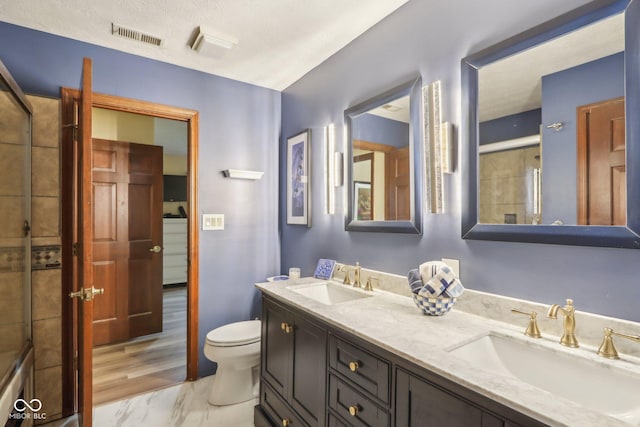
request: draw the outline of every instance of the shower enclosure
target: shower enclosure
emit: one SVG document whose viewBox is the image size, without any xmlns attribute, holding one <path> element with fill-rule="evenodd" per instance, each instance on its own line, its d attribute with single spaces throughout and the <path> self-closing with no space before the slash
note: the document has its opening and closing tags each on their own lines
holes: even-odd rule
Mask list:
<svg viewBox="0 0 640 427">
<path fill-rule="evenodd" d="M 31 124 L 32 108 L 2 62 L 0 62 L 0 213 L 0 298 L 0 381 L 0 424 L 27 426 L 32 425 L 35 415 L 24 403 L 32 402 L 33 355 L 31 339 L 31 239 L 30 235 L 31 209 Z"/>
</svg>

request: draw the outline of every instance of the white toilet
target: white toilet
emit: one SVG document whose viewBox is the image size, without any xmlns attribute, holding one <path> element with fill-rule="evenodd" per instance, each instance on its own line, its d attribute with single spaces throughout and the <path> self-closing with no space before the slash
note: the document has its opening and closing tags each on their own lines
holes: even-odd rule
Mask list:
<svg viewBox="0 0 640 427">
<path fill-rule="evenodd" d="M 251 320 L 238 322 L 222 326 L 211 331 L 207 334 L 204 349 L 205 356 L 210 360 L 216 362 L 218 366 L 208 400 L 211 405 L 229 405 L 250 400 L 258 396 L 259 386 L 260 344 L 261 320 Z"/>
</svg>

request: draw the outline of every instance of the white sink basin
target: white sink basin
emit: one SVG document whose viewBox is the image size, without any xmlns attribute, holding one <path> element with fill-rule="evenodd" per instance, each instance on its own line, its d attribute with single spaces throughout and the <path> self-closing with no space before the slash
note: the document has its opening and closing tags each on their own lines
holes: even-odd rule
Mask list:
<svg viewBox="0 0 640 427">
<path fill-rule="evenodd" d="M 479 368 L 510 376 L 597 411 L 623 420 L 634 425 L 640 425 L 640 377 L 623 369 L 618 369 L 610 364 L 602 363 L 560 350 L 556 350 L 527 340 L 493 332 L 449 349 L 450 353 L 471 363 Z"/>
<path fill-rule="evenodd" d="M 328 305 L 330 305 L 369 297 L 373 295 L 349 287 L 346 285 L 342 285 L 326 282 L 317 282 L 317 283 L 294 285 L 288 287 L 288 289 L 318 302 Z"/>
</svg>

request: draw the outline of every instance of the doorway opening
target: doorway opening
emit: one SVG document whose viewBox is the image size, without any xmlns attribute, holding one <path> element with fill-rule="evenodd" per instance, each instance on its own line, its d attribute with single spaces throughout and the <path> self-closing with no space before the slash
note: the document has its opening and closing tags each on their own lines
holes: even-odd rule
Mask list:
<svg viewBox="0 0 640 427">
<path fill-rule="evenodd" d="M 165 289 L 160 271 L 161 295 L 159 300 L 162 322 L 162 332 L 148 328 L 151 333 L 131 340 L 126 336 L 121 335 L 118 344 L 110 343 L 108 339 L 101 344 L 119 345 L 123 353 L 137 351 L 143 353 L 158 351 L 154 346 L 170 350 L 170 361 L 166 361 L 164 366 L 173 365 L 175 369 L 161 382 L 150 381 L 146 390 L 139 389 L 144 381 L 137 381 L 149 371 L 163 366 L 129 366 L 129 383 L 138 383 L 132 394 L 168 385 L 166 381 L 180 382 L 197 379 L 198 260 L 197 255 L 198 237 L 196 219 L 190 217 L 187 212 L 197 212 L 197 151 L 198 115 L 196 111 L 107 95 L 93 94 L 93 108 L 96 116 L 122 115 L 125 121 L 136 117 L 145 119 L 151 123 L 160 123 L 160 127 L 173 124 L 182 131 L 183 170 L 181 174 L 186 177 L 186 197 L 176 205 L 169 206 L 163 205 L 154 217 L 156 222 L 162 227 L 163 216 L 180 217 L 183 223 L 184 261 L 182 278 L 170 280 L 175 287 Z M 63 213 L 63 247 L 68 258 L 73 260 L 75 204 L 73 127 L 63 125 L 62 170 L 63 195 L 62 199 Z M 63 324 L 69 325 L 63 337 L 63 415 L 70 415 L 76 411 L 76 385 L 77 365 L 74 360 L 78 350 L 76 341 L 77 317 L 72 304 L 66 299 L 63 308 Z M 73 123 L 73 117 L 77 114 L 78 90 L 63 88 L 62 123 Z M 73 263 L 65 263 L 67 268 L 63 270 L 63 288 L 65 295 L 72 289 L 75 280 Z M 163 257 L 162 250 L 166 243 L 155 242 L 148 251 L 154 252 L 150 257 Z M 140 138 L 115 134 L 114 140 L 125 139 L 134 140 L 130 150 L 137 151 Z M 107 394 L 93 400 L 97 403 L 115 399 Z M 127 207 L 120 215 L 121 222 L 132 216 Z M 137 296 L 128 300 L 139 302 L 145 299 Z M 94 354 L 104 352 L 105 348 L 94 348 Z M 105 137 L 104 129 L 93 136 Z M 170 132 L 165 128 L 158 132 L 165 135 Z M 116 194 L 115 186 L 106 194 Z M 115 284 L 117 280 L 110 279 L 106 273 L 107 280 Z M 94 280 L 99 280 L 100 274 L 94 274 Z M 140 194 L 147 195 L 142 185 Z M 180 333 L 180 340 L 175 340 L 175 334 Z M 94 244 L 91 242 L 76 242 L 80 244 Z M 148 309 L 138 307 L 139 313 Z M 100 393 L 100 387 L 95 387 L 95 391 Z M 141 317 L 137 312 L 132 317 Z M 98 198 L 93 205 L 97 208 Z M 176 332 L 176 328 L 182 328 L 180 332 Z M 133 272 L 143 271 L 139 268 Z M 140 218 L 135 221 L 140 224 Z"/>
</svg>

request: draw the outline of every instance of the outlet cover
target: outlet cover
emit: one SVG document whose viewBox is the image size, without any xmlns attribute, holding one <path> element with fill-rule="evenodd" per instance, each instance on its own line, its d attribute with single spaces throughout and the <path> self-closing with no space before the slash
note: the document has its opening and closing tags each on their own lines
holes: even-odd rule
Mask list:
<svg viewBox="0 0 640 427">
<path fill-rule="evenodd" d="M 202 214 L 202 228 L 204 231 L 219 230 L 224 230 L 224 214 Z"/>
<path fill-rule="evenodd" d="M 459 279 L 460 277 L 460 261 L 455 259 L 442 258 L 442 262 L 443 262 L 449 266 L 454 272 Z"/>
</svg>

